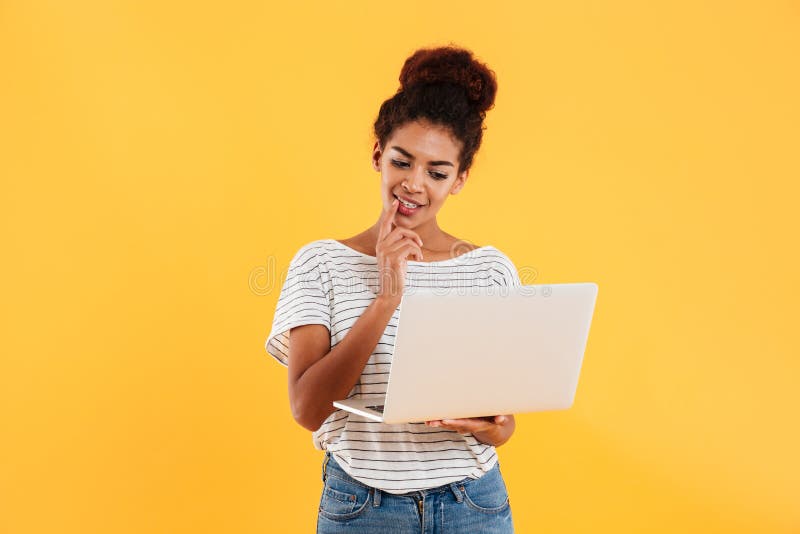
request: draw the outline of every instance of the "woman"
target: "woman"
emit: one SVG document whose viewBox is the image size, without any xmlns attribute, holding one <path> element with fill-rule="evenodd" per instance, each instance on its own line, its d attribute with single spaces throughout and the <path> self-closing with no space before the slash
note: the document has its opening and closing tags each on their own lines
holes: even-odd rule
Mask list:
<svg viewBox="0 0 800 534">
<path fill-rule="evenodd" d="M 387 425 L 334 408 L 332 401 L 350 397 L 382 398 L 385 393 L 401 299 L 406 287 L 469 287 L 520 286 L 519 276 L 510 258 L 491 245 L 477 247 L 440 229 L 435 218 L 449 196 L 458 193 L 465 185 L 474 155 L 481 143 L 484 115 L 493 105 L 497 86 L 493 72 L 473 58 L 471 51 L 454 47 L 417 50 L 403 65 L 398 92 L 382 104 L 374 126 L 376 139 L 372 156 L 373 169 L 380 172 L 382 211 L 375 225 L 348 239 L 322 239 L 306 244 L 293 256 L 265 348 L 288 368 L 290 404 L 295 421 L 313 432 L 314 447 L 326 451 L 322 476 L 324 484 L 318 513 L 317 532 L 513 532 L 511 511 L 495 448 L 508 441 L 515 428 L 514 415 Z"/>
</svg>

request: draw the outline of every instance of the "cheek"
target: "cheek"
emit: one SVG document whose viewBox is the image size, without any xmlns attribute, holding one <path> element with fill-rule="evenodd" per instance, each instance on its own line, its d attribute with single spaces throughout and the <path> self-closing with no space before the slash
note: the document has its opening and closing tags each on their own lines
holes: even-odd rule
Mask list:
<svg viewBox="0 0 800 534">
<path fill-rule="evenodd" d="M 381 173 L 381 182 L 384 188 L 391 189 L 394 185 L 395 180 L 391 171 L 384 168 Z"/>
<path fill-rule="evenodd" d="M 432 205 L 440 205 L 444 203 L 447 199 L 449 195 L 448 188 L 441 188 L 432 192 L 430 197 Z"/>
<path fill-rule="evenodd" d="M 384 172 L 382 176 L 382 183 L 383 187 L 389 191 L 399 190 L 402 189 L 402 184 L 404 180 L 404 176 L 395 170 L 389 170 Z"/>
</svg>

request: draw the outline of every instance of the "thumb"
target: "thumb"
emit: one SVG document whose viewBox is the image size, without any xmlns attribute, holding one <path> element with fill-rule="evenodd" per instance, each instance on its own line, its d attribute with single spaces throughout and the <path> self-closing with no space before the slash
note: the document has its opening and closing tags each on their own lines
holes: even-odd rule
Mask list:
<svg viewBox="0 0 800 534">
<path fill-rule="evenodd" d="M 495 424 L 501 424 L 505 422 L 506 421 L 506 417 L 504 415 L 500 415 L 495 417 Z"/>
</svg>

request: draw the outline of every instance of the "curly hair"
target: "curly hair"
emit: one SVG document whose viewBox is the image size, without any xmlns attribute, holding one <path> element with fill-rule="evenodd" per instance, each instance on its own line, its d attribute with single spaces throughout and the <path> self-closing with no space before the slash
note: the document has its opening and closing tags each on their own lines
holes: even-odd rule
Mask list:
<svg viewBox="0 0 800 534">
<path fill-rule="evenodd" d="M 383 148 L 395 129 L 412 120 L 425 119 L 435 124 L 447 127 L 462 144 L 459 159 L 459 172 L 470 168 L 475 154 L 481 143 L 486 112 L 493 107 L 497 88 L 495 73 L 484 64 L 475 59 L 471 51 L 454 45 L 434 48 L 423 48 L 416 51 L 404 62 L 399 78 L 400 86 L 395 95 L 383 102 L 374 125 L 374 134 Z"/>
</svg>

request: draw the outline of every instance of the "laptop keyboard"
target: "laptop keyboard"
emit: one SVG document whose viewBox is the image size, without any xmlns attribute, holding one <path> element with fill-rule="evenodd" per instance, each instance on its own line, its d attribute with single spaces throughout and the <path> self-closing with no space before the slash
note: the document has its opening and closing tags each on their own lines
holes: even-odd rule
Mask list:
<svg viewBox="0 0 800 534">
<path fill-rule="evenodd" d="M 375 406 L 367 406 L 368 409 L 371 409 L 376 411 L 382 414 L 384 411 L 384 405 L 379 405 Z"/>
</svg>

